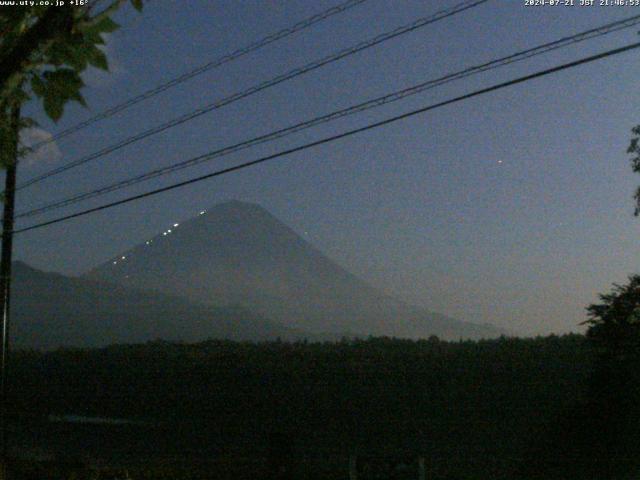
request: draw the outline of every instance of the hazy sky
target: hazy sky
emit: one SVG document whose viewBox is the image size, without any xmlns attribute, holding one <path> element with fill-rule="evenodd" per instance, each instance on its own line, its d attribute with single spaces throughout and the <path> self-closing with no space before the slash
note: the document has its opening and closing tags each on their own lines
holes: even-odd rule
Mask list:
<svg viewBox="0 0 640 480">
<path fill-rule="evenodd" d="M 636 51 L 463 102 L 354 137 L 156 197 L 17 236 L 16 257 L 42 269 L 77 274 L 220 201 L 235 199 L 258 202 L 343 266 L 388 293 L 464 320 L 486 322 L 530 334 L 577 330 L 587 304 L 638 269 L 639 221 L 633 217 L 632 191 L 640 178 L 632 174 L 626 150 L 632 126 L 640 122 L 640 52 Z M 526 7 L 523 0 L 496 0 L 368 50 L 167 131 L 56 178 L 19 192 L 19 211 L 215 149 L 367 99 L 640 12 L 634 7 Z M 85 94 L 90 110 L 72 106 L 57 126 L 37 114 L 43 129 L 54 133 L 146 89 L 340 2 L 331 1 L 155 0 L 139 15 L 128 6 L 118 16 L 122 29 L 110 35 L 108 46 L 113 75 L 89 72 Z M 370 0 L 363 5 L 180 86 L 61 141 L 46 154 L 20 166 L 19 178 L 23 180 L 234 92 L 458 2 L 454 1 Z M 92 206 L 270 153 L 524 74 L 638 40 L 638 27 L 429 91 L 406 100 L 168 176 L 81 205 Z M 36 218 L 41 221 L 78 210 L 78 206 Z"/>
</svg>

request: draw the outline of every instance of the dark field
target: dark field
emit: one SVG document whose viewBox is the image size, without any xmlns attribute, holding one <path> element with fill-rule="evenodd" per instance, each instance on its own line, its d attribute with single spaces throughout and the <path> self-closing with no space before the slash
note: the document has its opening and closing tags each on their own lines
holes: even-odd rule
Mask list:
<svg viewBox="0 0 640 480">
<path fill-rule="evenodd" d="M 545 443 L 557 422 L 584 402 L 592 363 L 591 349 L 581 335 L 532 339 L 504 339 L 475 342 L 407 341 L 382 338 L 331 343 L 242 343 L 211 341 L 198 344 L 153 343 L 117 346 L 96 350 L 62 350 L 47 353 L 19 352 L 13 358 L 12 390 L 15 424 L 12 439 L 20 456 L 32 451 L 104 465 L 125 465 L 145 479 L 171 472 L 181 478 L 256 478 L 276 458 L 284 458 L 297 478 L 347 478 L 349 455 L 356 454 L 373 469 L 383 469 L 382 463 L 407 463 L 407 472 L 417 471 L 415 459 L 423 456 L 430 478 L 513 478 Z M 133 419 L 140 424 L 112 425 L 49 422 L 47 416 L 64 414 Z"/>
</svg>

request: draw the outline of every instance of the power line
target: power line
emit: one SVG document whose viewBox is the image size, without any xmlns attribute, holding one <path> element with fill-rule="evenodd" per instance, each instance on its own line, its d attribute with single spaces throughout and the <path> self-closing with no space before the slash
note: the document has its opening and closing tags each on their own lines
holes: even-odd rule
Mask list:
<svg viewBox="0 0 640 480">
<path fill-rule="evenodd" d="M 629 45 L 587 57 L 501 83 L 418 109 L 361 127 L 337 134 L 312 142 L 230 167 L 174 184 L 135 195 L 99 206 L 19 229 L 12 233 L 17 234 L 51 225 L 134 201 L 152 196 L 215 177 L 251 167 L 278 158 L 286 156 L 320 145 L 329 143 L 389 124 L 468 99 L 548 75 L 635 49 L 640 48 L 640 42 Z"/>
<path fill-rule="evenodd" d="M 174 127 L 222 107 L 235 102 L 292 79 L 384 42 L 426 26 L 487 2 L 488 0 L 466 0 L 450 8 L 440 11 L 433 15 L 419 19 L 413 22 L 367 40 L 318 60 L 292 70 L 284 74 L 279 75 L 247 89 L 229 96 L 135 135 L 81 158 L 37 176 L 17 186 L 17 190 L 22 189 L 118 150 L 124 147 Z"/>
<path fill-rule="evenodd" d="M 51 138 L 39 143 L 30 148 L 36 149 L 48 143 L 58 140 L 87 127 L 99 121 L 112 116 L 134 105 L 154 96 L 210 70 L 214 69 L 277 41 L 314 25 L 333 16 L 363 3 L 369 0 L 349 0 L 298 22 L 291 26 L 269 35 L 244 47 L 235 50 L 198 67 L 129 99 L 64 130 L 58 133 Z"/>
<path fill-rule="evenodd" d="M 177 163 L 150 171 L 91 191 L 79 194 L 17 214 L 15 218 L 23 218 L 38 215 L 112 192 L 155 178 L 162 176 L 240 151 L 253 146 L 265 143 L 288 136 L 303 130 L 406 98 L 436 87 L 483 72 L 521 61 L 580 42 L 631 27 L 640 23 L 640 14 L 534 47 L 516 53 L 431 80 L 339 110 L 281 129 Z"/>
<path fill-rule="evenodd" d="M 432 16 L 421 18 L 409 24 L 367 40 L 328 56 L 295 69 L 254 86 L 248 89 L 231 95 L 206 106 L 200 108 L 145 131 L 62 166 L 51 170 L 18 185 L 17 190 L 24 188 L 106 155 L 126 146 L 154 135 L 198 117 L 211 111 L 222 107 L 321 67 L 396 37 L 410 32 L 488 1 L 489 0 L 467 0 L 451 8 L 439 11 Z"/>
</svg>

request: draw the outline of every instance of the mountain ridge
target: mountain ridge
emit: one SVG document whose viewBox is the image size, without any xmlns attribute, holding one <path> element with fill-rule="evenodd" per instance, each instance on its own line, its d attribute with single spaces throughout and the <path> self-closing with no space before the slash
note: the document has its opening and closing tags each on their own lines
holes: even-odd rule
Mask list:
<svg viewBox="0 0 640 480">
<path fill-rule="evenodd" d="M 312 337 L 309 333 L 285 327 L 237 306 L 219 307 L 197 304 L 176 296 L 97 282 L 75 277 L 68 277 L 58 273 L 41 271 L 21 262 L 13 262 L 12 327 L 12 343 L 19 347 L 47 350 L 63 347 L 99 347 L 119 343 L 134 343 L 157 340 L 193 342 L 213 338 L 256 341 L 277 339 L 294 340 Z"/>
<path fill-rule="evenodd" d="M 337 264 L 292 229 L 259 205 L 235 200 L 216 205 L 92 269 L 82 277 L 121 285 L 170 293 L 201 303 L 222 305 L 237 304 L 283 325 L 315 333 L 326 332 L 336 333 L 347 331 L 363 336 L 374 335 L 420 338 L 436 335 L 449 339 L 494 337 L 506 333 L 495 327 L 465 322 L 409 305 L 377 290 L 366 282 Z"/>
</svg>

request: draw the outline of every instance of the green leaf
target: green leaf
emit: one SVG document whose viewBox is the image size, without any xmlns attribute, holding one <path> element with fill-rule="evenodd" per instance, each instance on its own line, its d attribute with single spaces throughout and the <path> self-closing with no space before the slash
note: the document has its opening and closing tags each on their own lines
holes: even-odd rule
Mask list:
<svg viewBox="0 0 640 480">
<path fill-rule="evenodd" d="M 105 17 L 100 20 L 92 25 L 88 31 L 94 32 L 101 33 L 110 33 L 118 29 L 119 25 L 110 18 L 109 17 Z"/>
<path fill-rule="evenodd" d="M 46 92 L 46 86 L 42 79 L 37 74 L 32 77 L 31 82 L 31 87 L 34 93 L 39 97 L 44 97 Z"/>
<path fill-rule="evenodd" d="M 46 53 L 48 54 L 47 63 L 55 65 L 62 65 L 64 62 L 64 48 L 62 42 L 55 42 L 48 50 Z"/>
<path fill-rule="evenodd" d="M 82 106 L 87 107 L 86 101 L 85 100 L 81 93 L 80 94 L 79 90 L 75 92 L 70 96 L 70 99 L 75 101 L 82 105 Z"/>
<path fill-rule="evenodd" d="M 46 85 L 45 93 L 43 99 L 45 111 L 50 118 L 56 121 L 60 118 L 63 112 L 65 103 L 70 100 L 76 101 L 86 107 L 86 103 L 79 90 L 85 85 L 77 71 L 70 69 L 57 69 L 59 70 L 45 72 L 43 75 Z"/>
<path fill-rule="evenodd" d="M 44 97 L 43 102 L 44 108 L 46 113 L 53 121 L 57 122 L 61 117 L 63 113 L 64 107 L 64 100 L 60 97 L 52 94 L 48 94 Z"/>
<path fill-rule="evenodd" d="M 108 61 L 106 56 L 103 51 L 94 46 L 90 51 L 90 56 L 89 54 L 88 60 L 91 65 L 95 67 L 103 70 L 108 71 Z"/>
<path fill-rule="evenodd" d="M 85 32 L 84 31 L 83 36 L 85 40 L 85 44 L 94 45 L 103 45 L 106 43 L 100 34 L 101 33 L 95 32 Z"/>
<path fill-rule="evenodd" d="M 75 92 L 85 85 L 77 72 L 72 69 L 61 68 L 54 71 L 45 72 L 44 77 L 48 84 L 48 89 L 52 89 L 64 96 L 70 97 Z"/>
<path fill-rule="evenodd" d="M 50 55 L 50 63 L 57 65 L 66 64 L 78 71 L 82 71 L 87 67 L 88 59 L 87 49 L 82 44 L 82 36 L 74 35 L 55 43 L 48 52 Z"/>
</svg>

